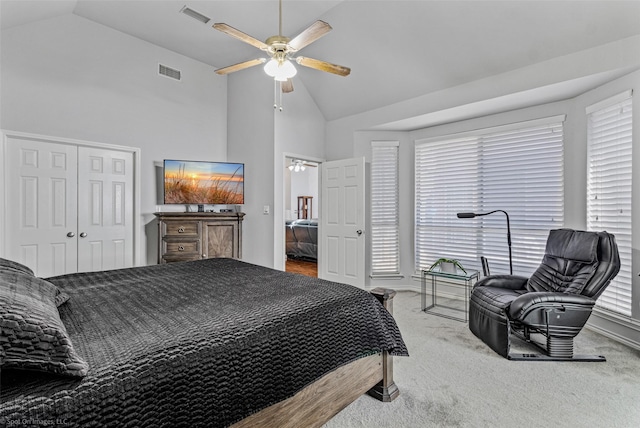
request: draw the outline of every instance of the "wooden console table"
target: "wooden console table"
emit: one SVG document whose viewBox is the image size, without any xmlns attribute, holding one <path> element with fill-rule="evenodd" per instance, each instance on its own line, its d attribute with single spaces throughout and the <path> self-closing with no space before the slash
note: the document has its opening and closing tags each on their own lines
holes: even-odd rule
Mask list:
<svg viewBox="0 0 640 428">
<path fill-rule="evenodd" d="M 242 223 L 245 213 L 215 213 L 211 212 L 181 213 L 162 212 L 154 214 L 158 217 L 159 232 L 158 237 L 158 263 L 163 263 L 221 257 L 236 258 L 240 259 L 242 254 Z"/>
</svg>

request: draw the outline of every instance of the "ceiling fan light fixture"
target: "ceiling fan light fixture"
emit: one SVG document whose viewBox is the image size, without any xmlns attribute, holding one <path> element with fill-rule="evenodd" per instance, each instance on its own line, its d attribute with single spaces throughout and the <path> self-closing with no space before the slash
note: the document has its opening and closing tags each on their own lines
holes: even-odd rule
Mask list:
<svg viewBox="0 0 640 428">
<path fill-rule="evenodd" d="M 297 71 L 294 65 L 288 60 L 279 61 L 276 59 L 270 59 L 264 67 L 265 73 L 278 81 L 285 81 L 290 78 L 296 75 Z"/>
<path fill-rule="evenodd" d="M 268 62 L 264 66 L 265 73 L 274 79 L 274 108 L 278 108 L 277 95 L 277 88 L 280 87 L 280 111 L 282 111 L 282 94 L 293 92 L 293 85 L 292 78 L 298 73 L 293 60 L 302 66 L 342 76 L 350 75 L 350 68 L 307 57 L 301 57 L 291 58 L 302 49 L 327 34 L 332 28 L 326 21 L 317 20 L 292 39 L 282 35 L 282 0 L 279 0 L 278 34 L 270 37 L 263 42 L 225 23 L 214 23 L 213 28 L 254 47 L 267 54 L 270 58 L 261 58 L 247 61 L 214 70 L 216 74 L 224 75 Z"/>
</svg>

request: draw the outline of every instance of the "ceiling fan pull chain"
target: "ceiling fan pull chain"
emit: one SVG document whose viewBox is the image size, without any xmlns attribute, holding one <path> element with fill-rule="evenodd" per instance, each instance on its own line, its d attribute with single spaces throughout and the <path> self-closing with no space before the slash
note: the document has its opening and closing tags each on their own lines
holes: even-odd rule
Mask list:
<svg viewBox="0 0 640 428">
<path fill-rule="evenodd" d="M 278 91 L 279 93 L 280 101 L 280 105 L 279 109 L 281 113 L 283 111 L 282 102 L 282 82 L 280 82 L 280 91 Z"/>
<path fill-rule="evenodd" d="M 277 82 L 274 78 L 274 103 L 273 108 L 276 109 L 277 107 Z"/>
</svg>

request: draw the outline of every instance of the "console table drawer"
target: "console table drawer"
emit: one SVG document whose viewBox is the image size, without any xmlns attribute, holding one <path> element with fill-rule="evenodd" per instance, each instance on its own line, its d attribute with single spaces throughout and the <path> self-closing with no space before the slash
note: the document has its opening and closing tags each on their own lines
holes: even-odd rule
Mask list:
<svg viewBox="0 0 640 428">
<path fill-rule="evenodd" d="M 199 238 L 192 240 L 165 240 L 163 243 L 163 247 L 162 256 L 181 256 L 196 255 L 200 256 L 201 253 L 200 250 L 201 247 Z"/>
<path fill-rule="evenodd" d="M 163 235 L 166 237 L 193 236 L 200 236 L 200 222 L 196 221 L 167 221 L 163 223 L 165 229 Z"/>
</svg>

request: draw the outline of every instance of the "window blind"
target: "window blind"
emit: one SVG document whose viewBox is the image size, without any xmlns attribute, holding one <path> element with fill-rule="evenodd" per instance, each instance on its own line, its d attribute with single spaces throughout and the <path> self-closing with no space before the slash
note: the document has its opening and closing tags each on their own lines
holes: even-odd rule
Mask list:
<svg viewBox="0 0 640 428">
<path fill-rule="evenodd" d="M 589 230 L 604 230 L 615 235 L 621 262 L 621 270 L 597 301 L 597 305 L 624 315 L 631 316 L 632 298 L 632 256 L 631 252 L 632 222 L 631 212 L 632 154 L 632 97 L 630 91 L 600 103 L 587 109 L 588 164 L 587 213 L 587 226 Z"/>
<path fill-rule="evenodd" d="M 374 141 L 372 145 L 371 180 L 371 228 L 372 252 L 371 259 L 372 267 L 371 276 L 400 275 L 399 259 L 399 213 L 398 208 L 399 200 L 398 160 L 399 142 L 388 142 Z"/>
<path fill-rule="evenodd" d="M 549 229 L 560 227 L 564 224 L 563 169 L 563 119 L 555 118 L 469 133 L 461 137 L 444 138 L 416 144 L 416 185 L 415 194 L 416 212 L 415 271 L 427 268 L 440 257 L 459 259 L 465 267 L 479 268 L 479 256 L 488 257 L 492 273 L 509 273 L 506 220 L 504 213 L 498 213 L 473 219 L 458 219 L 456 213 L 461 212 L 483 213 L 495 210 L 507 210 L 511 221 L 512 245 L 514 274 L 530 275 L 540 263 L 545 247 Z"/>
</svg>

